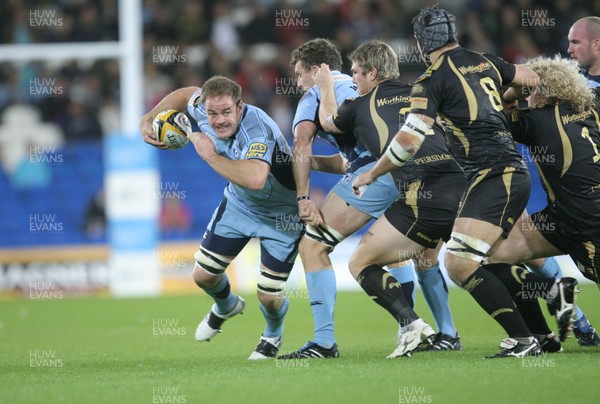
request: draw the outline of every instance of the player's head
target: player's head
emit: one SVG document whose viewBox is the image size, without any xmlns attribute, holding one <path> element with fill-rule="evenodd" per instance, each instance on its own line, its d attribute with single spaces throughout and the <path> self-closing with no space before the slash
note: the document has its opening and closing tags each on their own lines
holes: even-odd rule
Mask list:
<svg viewBox="0 0 600 404">
<path fill-rule="evenodd" d="M 310 89 L 314 84 L 311 74 L 319 68 L 322 63 L 328 64 L 331 70 L 340 70 L 342 65 L 342 60 L 341 55 L 334 44 L 329 40 L 321 38 L 317 38 L 309 41 L 299 46 L 292 52 L 290 64 L 293 68 L 298 81 L 297 86 L 306 91 Z"/>
<path fill-rule="evenodd" d="M 371 90 L 372 87 L 385 80 L 399 78 L 398 56 L 388 44 L 378 40 L 372 40 L 361 45 L 350 54 L 349 58 L 352 62 L 352 69 L 353 82 L 357 84 L 359 94 L 364 94 Z"/>
<path fill-rule="evenodd" d="M 593 90 L 587 86 L 587 81 L 585 77 L 579 73 L 579 68 L 576 61 L 562 58 L 558 54 L 553 58 L 538 57 L 529 61 L 524 65 L 539 75 L 540 79 L 540 83 L 531 91 L 528 102 L 530 106 L 539 106 L 552 105 L 556 103 L 567 103 L 579 111 L 582 111 L 588 108 L 594 108 L 595 104 L 595 96 Z"/>
<path fill-rule="evenodd" d="M 578 62 L 581 68 L 589 71 L 593 67 L 600 70 L 600 17 L 591 16 L 580 19 L 573 24 L 568 34 L 569 46 L 567 50 L 570 56 Z M 599 74 L 597 71 L 592 74 Z"/>
<path fill-rule="evenodd" d="M 413 25 L 414 34 L 423 57 L 427 59 L 430 53 L 448 44 L 458 43 L 455 21 L 455 16 L 446 10 L 434 6 L 422 10 L 412 21 Z"/>
<path fill-rule="evenodd" d="M 227 138 L 231 136 L 236 132 L 242 117 L 243 104 L 241 100 L 242 92 L 241 86 L 232 80 L 221 76 L 213 76 L 203 84 L 200 102 L 205 106 L 209 124 L 219 138 Z"/>
</svg>

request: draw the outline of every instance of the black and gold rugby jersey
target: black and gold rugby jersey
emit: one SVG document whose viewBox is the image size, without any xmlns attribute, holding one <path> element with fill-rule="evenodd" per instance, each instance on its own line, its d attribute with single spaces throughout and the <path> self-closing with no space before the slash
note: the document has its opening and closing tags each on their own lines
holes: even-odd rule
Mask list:
<svg viewBox="0 0 600 404">
<path fill-rule="evenodd" d="M 438 60 L 415 81 L 411 94 L 411 112 L 435 118 L 438 113 L 449 128 L 448 135 L 451 151 L 469 177 L 484 168 L 503 166 L 526 168 L 522 158 L 516 149 L 508 127 L 507 119 L 502 111 L 501 86 L 511 83 L 515 74 L 515 66 L 504 61 L 500 58 L 492 55 L 478 53 L 461 47 L 457 47 L 443 53 Z"/>
<path fill-rule="evenodd" d="M 596 235 L 600 234 L 600 117 L 598 108 L 577 113 L 570 105 L 563 103 L 539 108 L 525 109 L 513 112 L 510 116 L 510 128 L 515 140 L 527 146 L 540 173 L 540 177 L 548 197 L 548 202 L 560 215 L 562 220 L 572 224 L 582 236 Z"/>
<path fill-rule="evenodd" d="M 337 127 L 346 133 L 352 133 L 363 142 L 372 155 L 378 158 L 382 155 L 404 122 L 405 117 L 410 109 L 410 98 L 411 86 L 395 79 L 384 81 L 367 93 L 354 99 L 345 101 L 339 108 L 337 113 L 334 117 L 334 122 Z M 449 150 L 443 129 L 437 124 L 427 135 L 423 144 L 415 156 L 399 169 L 395 169 L 391 173 L 395 180 L 409 182 L 427 176 L 439 176 L 453 174 L 463 175 L 462 169 L 458 166 Z"/>
</svg>

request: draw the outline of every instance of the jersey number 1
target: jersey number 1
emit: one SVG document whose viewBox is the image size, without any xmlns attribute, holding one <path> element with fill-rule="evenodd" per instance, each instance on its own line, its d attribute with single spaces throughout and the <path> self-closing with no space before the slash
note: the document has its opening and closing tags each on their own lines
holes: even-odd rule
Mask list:
<svg viewBox="0 0 600 404">
<path fill-rule="evenodd" d="M 592 145 L 595 154 L 593 158 L 593 162 L 596 163 L 600 160 L 600 153 L 599 153 L 597 144 L 595 143 L 589 134 L 589 132 L 588 128 L 584 127 L 582 130 L 581 136 L 588 140 Z"/>
</svg>

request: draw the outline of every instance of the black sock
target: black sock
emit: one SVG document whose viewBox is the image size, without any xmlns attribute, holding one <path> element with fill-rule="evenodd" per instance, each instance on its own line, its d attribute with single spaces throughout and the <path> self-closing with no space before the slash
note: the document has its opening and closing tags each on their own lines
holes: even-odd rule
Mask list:
<svg viewBox="0 0 600 404">
<path fill-rule="evenodd" d="M 370 265 L 362 270 L 357 278 L 358 283 L 369 296 L 378 304 L 385 309 L 403 326 L 404 326 L 420 318 L 412 309 L 407 301 L 400 285 L 394 277 L 380 266 L 374 265 Z"/>
<path fill-rule="evenodd" d="M 414 306 L 415 306 L 412 295 L 414 290 L 414 282 L 410 282 L 400 283 L 405 298 L 410 307 L 414 310 Z"/>
<path fill-rule="evenodd" d="M 511 295 L 518 309 L 526 323 L 530 331 L 534 334 L 546 335 L 552 333 L 544 317 L 538 301 L 539 294 L 538 287 L 531 290 L 532 282 L 522 283 L 527 277 L 528 271 L 518 266 L 512 266 L 508 264 L 488 264 L 484 267 L 501 280 Z M 546 285 L 539 285 L 542 289 Z M 551 285 L 555 281 L 551 279 Z"/>
<path fill-rule="evenodd" d="M 466 279 L 462 286 L 466 290 L 470 293 L 477 302 L 495 321 L 497 321 L 510 337 L 515 338 L 523 338 L 530 337 L 531 335 L 521 315 L 517 309 L 508 291 L 499 279 L 486 270 L 486 265 L 482 265 L 472 274 Z"/>
</svg>

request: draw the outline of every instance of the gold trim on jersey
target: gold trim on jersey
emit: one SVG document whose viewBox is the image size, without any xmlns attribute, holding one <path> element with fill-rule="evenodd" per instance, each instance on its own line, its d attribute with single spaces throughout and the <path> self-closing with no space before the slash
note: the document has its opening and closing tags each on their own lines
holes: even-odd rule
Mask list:
<svg viewBox="0 0 600 404">
<path fill-rule="evenodd" d="M 513 174 L 517 170 L 513 167 L 506 167 L 503 172 L 502 176 L 502 180 L 504 184 L 507 195 L 506 200 L 505 206 L 502 213 L 499 223 L 499 227 L 504 220 L 504 216 L 507 208 L 510 201 L 511 193 L 511 187 Z M 514 224 L 514 218 L 508 218 L 507 220 L 510 224 Z"/>
<path fill-rule="evenodd" d="M 387 125 L 385 122 L 377 112 L 375 104 L 377 92 L 378 92 L 379 86 L 377 86 L 372 93 L 369 102 L 369 108 L 372 121 L 376 129 L 379 138 L 380 148 L 380 152 L 382 154 L 386 144 L 389 137 L 389 130 Z"/>
<path fill-rule="evenodd" d="M 415 80 L 415 84 L 427 78 L 431 77 L 432 73 L 440 67 L 445 57 L 445 55 L 440 55 L 440 56 L 432 66 L 431 66 L 424 72 Z"/>
<path fill-rule="evenodd" d="M 555 198 L 555 194 L 548 181 L 545 177 L 543 172 L 540 167 L 539 162 L 534 158 L 533 160 L 536 166 L 541 179 L 547 191 L 548 197 L 551 202 L 554 202 Z"/>
<path fill-rule="evenodd" d="M 473 181 L 466 191 L 465 195 L 462 200 L 461 206 L 460 206 L 458 214 L 460 215 L 461 211 L 464 206 L 464 202 L 468 200 L 468 197 L 472 189 L 480 183 L 487 175 L 492 169 L 490 168 L 479 170 L 477 178 Z"/>
<path fill-rule="evenodd" d="M 495 311 L 489 316 L 493 319 L 497 316 L 504 313 L 512 313 L 513 311 L 513 309 L 507 308 L 503 308 Z"/>
<path fill-rule="evenodd" d="M 596 277 L 598 286 L 600 289 L 600 278 L 598 275 L 598 268 L 595 267 L 595 261 L 594 261 L 596 253 L 596 247 L 593 243 L 589 241 L 584 241 L 583 244 L 587 251 L 591 264 L 591 268 L 585 268 L 585 272 L 590 272 L 587 270 L 593 270 L 594 274 L 590 274 Z"/>
<path fill-rule="evenodd" d="M 600 130 L 600 118 L 597 112 L 593 109 L 591 110 L 594 116 L 598 129 Z"/>
<path fill-rule="evenodd" d="M 564 129 L 563 125 L 561 121 L 561 117 L 559 109 L 559 104 L 555 104 L 555 117 L 557 126 L 561 140 L 563 151 L 563 167 L 560 176 L 562 177 L 570 167 L 573 157 L 573 153 L 571 144 L 569 139 Z"/>
<path fill-rule="evenodd" d="M 469 110 L 469 125 L 477 118 L 478 111 L 478 107 L 477 100 L 473 91 L 462 75 L 456 67 L 450 58 L 448 58 L 448 64 L 459 80 L 463 88 L 463 90 L 467 99 Z"/>
<path fill-rule="evenodd" d="M 465 156 L 468 157 L 470 148 L 470 144 L 468 139 L 464 133 L 464 132 L 454 125 L 450 119 L 440 114 L 443 120 L 447 123 L 449 127 L 452 131 L 454 136 L 461 142 L 465 151 Z"/>
<path fill-rule="evenodd" d="M 417 202 L 418 202 L 419 190 L 421 186 L 421 180 L 418 180 L 408 184 L 408 189 L 406 192 L 405 204 L 411 207 L 415 220 L 405 234 L 409 234 L 418 221 L 419 216 L 419 212 Z"/>
</svg>

